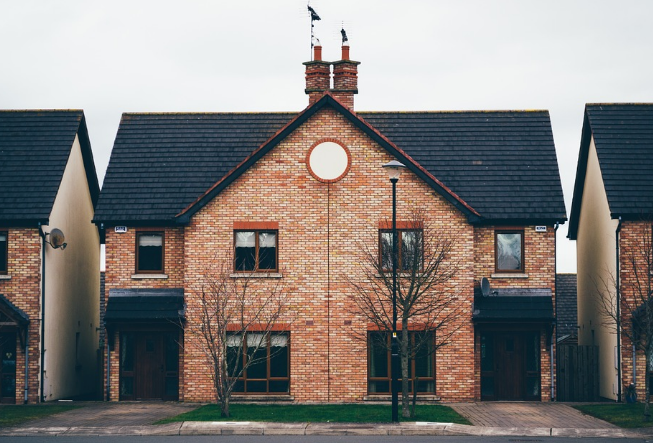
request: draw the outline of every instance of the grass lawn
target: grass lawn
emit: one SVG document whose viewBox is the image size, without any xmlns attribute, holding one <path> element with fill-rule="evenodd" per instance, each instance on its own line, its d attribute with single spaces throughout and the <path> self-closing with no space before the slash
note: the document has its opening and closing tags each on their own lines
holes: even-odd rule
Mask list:
<svg viewBox="0 0 653 443">
<path fill-rule="evenodd" d="M 603 420 L 623 428 L 632 428 L 653 427 L 653 417 L 649 417 L 649 420 L 645 422 L 643 413 L 644 407 L 644 403 L 629 404 L 607 403 L 605 404 L 579 405 L 572 406 L 576 409 L 586 414 Z M 653 413 L 653 404 L 650 411 Z"/>
<path fill-rule="evenodd" d="M 219 405 L 212 404 L 203 406 L 195 410 L 157 422 L 157 424 L 184 421 L 250 421 L 273 422 L 339 422 L 362 423 L 382 423 L 391 421 L 391 405 L 363 405 L 357 404 L 335 405 L 267 405 L 245 404 L 230 404 L 231 418 L 221 418 Z M 470 424 L 467 420 L 449 407 L 437 405 L 416 405 L 416 417 L 404 421 L 421 421 Z"/>
<path fill-rule="evenodd" d="M 14 426 L 27 421 L 78 408 L 80 406 L 55 404 L 38 404 L 34 405 L 4 405 L 0 406 L 0 427 L 5 427 Z"/>
</svg>

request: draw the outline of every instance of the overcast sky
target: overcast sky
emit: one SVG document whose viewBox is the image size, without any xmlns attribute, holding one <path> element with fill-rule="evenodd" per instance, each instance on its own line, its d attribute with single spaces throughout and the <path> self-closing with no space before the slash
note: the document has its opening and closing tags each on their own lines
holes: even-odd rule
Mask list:
<svg viewBox="0 0 653 443">
<path fill-rule="evenodd" d="M 344 25 L 351 44 L 351 58 L 362 63 L 359 67 L 359 91 L 355 106 L 357 111 L 546 109 L 550 111 L 566 205 L 570 210 L 585 102 L 653 102 L 653 0 L 538 0 L 449 0 L 445 1 L 391 0 L 311 0 L 311 5 L 323 19 L 315 24 L 315 33 L 322 43 L 324 60 L 340 60 L 340 28 Z M 0 0 L 0 107 L 4 109 L 84 109 L 98 174 L 102 182 L 122 112 L 301 111 L 307 104 L 303 62 L 310 59 L 310 23 L 305 0 L 187 1 L 114 0 L 106 1 Z M 575 243 L 566 239 L 566 224 L 558 231 L 558 272 L 576 272 Z"/>
</svg>

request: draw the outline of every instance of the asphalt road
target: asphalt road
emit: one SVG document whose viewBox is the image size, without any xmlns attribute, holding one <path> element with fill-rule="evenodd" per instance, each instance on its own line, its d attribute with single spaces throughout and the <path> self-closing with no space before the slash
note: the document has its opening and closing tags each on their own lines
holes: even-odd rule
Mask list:
<svg viewBox="0 0 653 443">
<path fill-rule="evenodd" d="M 362 443 L 465 443 L 469 442 L 496 443 L 569 443 L 589 442 L 606 443 L 622 443 L 626 442 L 647 443 L 653 443 L 653 439 L 595 438 L 539 437 L 529 437 L 447 436 L 306 436 L 285 436 L 151 436 L 91 436 L 87 437 L 81 436 L 7 437 L 2 437 L 2 443 L 84 443 L 88 442 L 99 443 L 125 443 L 133 440 L 139 443 L 178 443 L 182 442 L 195 443 L 327 443 L 333 442 Z"/>
</svg>

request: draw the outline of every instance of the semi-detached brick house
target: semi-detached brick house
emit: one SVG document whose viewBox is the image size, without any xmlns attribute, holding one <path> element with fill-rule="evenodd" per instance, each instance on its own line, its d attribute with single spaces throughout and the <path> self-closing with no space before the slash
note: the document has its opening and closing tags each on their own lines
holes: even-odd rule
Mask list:
<svg viewBox="0 0 653 443">
<path fill-rule="evenodd" d="M 366 344 L 351 339 L 354 332 L 365 332 L 369 326 L 354 311 L 344 276 L 358 272 L 355 243 L 362 241 L 375 249 L 392 213 L 392 188 L 381 165 L 396 159 L 408 167 L 398 184 L 398 225 L 406 227 L 410 210 L 420 206 L 440 234 L 456 240 L 455 258 L 464 264 L 448 286 L 462 300 L 464 312 L 452 344 L 441 348 L 421 368 L 419 394 L 423 400 L 524 399 L 551 399 L 555 287 L 555 227 L 566 218 L 549 116 L 546 111 L 464 112 L 354 112 L 358 62 L 349 60 L 349 47 L 344 46 L 342 60 L 332 63 L 321 61 L 321 48 L 316 47 L 314 61 L 305 63 L 309 107 L 298 113 L 123 114 L 94 220 L 105 234 L 108 344 L 107 393 L 111 400 L 158 398 L 211 402 L 213 394 L 210 376 L 201 356 L 189 345 L 184 330 L 197 322 L 199 274 L 216 254 L 236 254 L 233 279 L 256 267 L 238 259 L 238 248 L 251 248 L 259 254 L 257 288 L 273 287 L 280 279 L 296 309 L 295 319 L 275 345 L 289 347 L 284 362 L 275 361 L 276 378 L 267 373 L 243 377 L 239 396 L 306 402 L 356 402 L 388 398 L 389 374 L 385 360 L 375 362 Z M 323 171 L 313 155 L 315 151 L 344 159 L 338 171 Z M 489 278 L 491 292 L 485 297 L 478 288 L 481 277 Z M 174 326 L 180 316 L 182 327 Z"/>
<path fill-rule="evenodd" d="M 83 111 L 79 110 L 54 110 L 42 111 L 12 110 L 0 112 L 0 399 L 4 403 L 25 403 L 94 396 L 99 392 L 99 291 L 100 241 L 97 227 L 91 222 L 99 188 Z M 65 249 L 54 233 L 60 230 L 65 236 Z"/>
<path fill-rule="evenodd" d="M 650 177 L 653 166 L 653 103 L 605 103 L 607 104 L 586 104 L 568 237 L 576 241 L 578 267 L 578 344 L 599 346 L 599 396 L 621 401 L 628 386 L 634 382 L 639 400 L 646 397 L 645 377 L 653 378 L 653 361 L 647 364 L 643 351 L 633 349 L 632 337 L 633 315 L 649 296 L 651 288 L 651 239 L 653 235 L 653 182 Z M 620 310 L 606 316 L 601 301 L 601 293 L 610 293 L 618 299 Z M 613 321 L 620 318 L 619 329 Z"/>
</svg>

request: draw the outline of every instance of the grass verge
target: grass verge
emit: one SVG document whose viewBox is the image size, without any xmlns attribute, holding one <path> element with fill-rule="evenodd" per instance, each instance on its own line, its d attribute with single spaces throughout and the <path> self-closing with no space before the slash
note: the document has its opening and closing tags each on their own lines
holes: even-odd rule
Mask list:
<svg viewBox="0 0 653 443">
<path fill-rule="evenodd" d="M 629 404 L 611 403 L 605 404 L 575 405 L 571 406 L 584 413 L 608 422 L 623 428 L 634 428 L 653 427 L 653 417 L 649 417 L 649 419 L 645 421 L 644 412 L 644 403 Z M 651 410 L 653 413 L 653 405 Z"/>
<path fill-rule="evenodd" d="M 4 405 L 0 406 L 0 427 L 8 427 L 17 425 L 27 421 L 55 414 L 78 408 L 80 406 L 55 404 L 38 404 L 36 405 Z"/>
<path fill-rule="evenodd" d="M 332 405 L 274 405 L 234 404 L 230 405 L 230 418 L 221 418 L 220 409 L 218 405 L 212 404 L 203 406 L 193 411 L 159 421 L 155 424 L 162 424 L 183 421 L 249 421 L 272 422 L 314 422 L 384 423 L 391 421 L 391 405 L 362 405 L 358 404 Z M 466 419 L 458 414 L 450 407 L 438 405 L 417 405 L 415 417 L 401 421 L 423 421 L 465 424 L 470 424 Z"/>
</svg>

